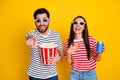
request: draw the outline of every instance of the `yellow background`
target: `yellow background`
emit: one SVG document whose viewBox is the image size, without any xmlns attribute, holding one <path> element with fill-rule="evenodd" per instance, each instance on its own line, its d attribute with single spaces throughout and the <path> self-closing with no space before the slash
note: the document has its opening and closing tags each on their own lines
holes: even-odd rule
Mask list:
<svg viewBox="0 0 120 80">
<path fill-rule="evenodd" d="M 25 43 L 25 34 L 30 30 L 35 28 L 34 22 L 33 19 L 33 14 L 36 9 L 42 7 L 48 9 L 51 15 L 51 19 L 50 28 L 51 28 L 59 32 L 62 38 L 63 44 L 68 37 L 69 33 L 70 24 L 74 17 L 78 16 L 76 15 L 81 15 L 85 17 L 88 23 L 89 33 L 92 37 L 93 35 L 97 41 L 99 40 L 103 40 L 105 44 L 105 51 L 103 55 L 102 53 L 102 59 L 97 65 L 96 72 L 97 70 L 98 79 L 101 80 L 120 80 L 120 50 L 120 19 L 120 1 L 118 0 L 0 0 L 0 80 L 28 80 L 28 75 L 27 77 L 26 71 L 28 67 L 30 59 L 30 55 L 29 50 Z M 66 62 L 64 58 L 62 61 L 57 64 L 57 68 L 60 80 L 69 80 L 69 73 L 70 67 Z"/>
</svg>

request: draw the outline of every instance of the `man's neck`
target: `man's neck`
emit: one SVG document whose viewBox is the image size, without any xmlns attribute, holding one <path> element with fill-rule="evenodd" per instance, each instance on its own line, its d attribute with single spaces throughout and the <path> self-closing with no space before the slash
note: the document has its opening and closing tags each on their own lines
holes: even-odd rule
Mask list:
<svg viewBox="0 0 120 80">
<path fill-rule="evenodd" d="M 50 34 L 50 29 L 49 28 L 45 31 L 47 32 L 41 33 L 39 32 L 41 36 L 46 37 Z"/>
<path fill-rule="evenodd" d="M 41 35 L 46 36 L 49 34 L 49 28 L 45 31 L 47 32 L 41 33 L 40 32 Z"/>
</svg>

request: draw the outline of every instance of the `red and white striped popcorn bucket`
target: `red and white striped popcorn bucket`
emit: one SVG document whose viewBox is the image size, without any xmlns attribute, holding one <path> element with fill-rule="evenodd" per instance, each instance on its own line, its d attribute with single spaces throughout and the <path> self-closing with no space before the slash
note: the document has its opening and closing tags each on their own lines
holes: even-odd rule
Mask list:
<svg viewBox="0 0 120 80">
<path fill-rule="evenodd" d="M 53 58 L 56 56 L 57 52 L 57 44 L 51 43 L 41 43 L 39 46 L 40 53 L 43 65 L 44 64 L 50 65 L 48 64 L 50 64 L 48 60 L 50 60 L 48 59 L 52 57 Z"/>
</svg>

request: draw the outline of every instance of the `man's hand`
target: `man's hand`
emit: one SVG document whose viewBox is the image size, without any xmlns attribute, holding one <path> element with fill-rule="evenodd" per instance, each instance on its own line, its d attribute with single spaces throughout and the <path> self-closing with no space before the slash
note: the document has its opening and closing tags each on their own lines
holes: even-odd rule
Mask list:
<svg viewBox="0 0 120 80">
<path fill-rule="evenodd" d="M 58 54 L 54 57 L 50 57 L 48 60 L 49 65 L 56 65 L 56 64 L 61 58 L 62 57 Z"/>
<path fill-rule="evenodd" d="M 31 35 L 27 38 L 26 43 L 26 45 L 30 47 L 31 48 L 36 48 L 37 46 L 37 40 L 35 36 Z"/>
</svg>

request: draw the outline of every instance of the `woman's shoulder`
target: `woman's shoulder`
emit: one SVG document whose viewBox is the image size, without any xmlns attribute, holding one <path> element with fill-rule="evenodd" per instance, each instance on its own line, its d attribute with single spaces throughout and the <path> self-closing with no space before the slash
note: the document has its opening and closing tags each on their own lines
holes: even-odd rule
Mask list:
<svg viewBox="0 0 120 80">
<path fill-rule="evenodd" d="M 68 39 L 66 39 L 64 43 L 64 44 L 68 45 Z"/>
<path fill-rule="evenodd" d="M 65 43 L 68 43 L 68 39 L 67 40 L 66 38 Z"/>
<path fill-rule="evenodd" d="M 93 36 L 89 36 L 89 41 L 95 41 L 95 38 Z"/>
<path fill-rule="evenodd" d="M 89 38 L 93 38 L 93 36 L 89 36 Z"/>
</svg>

